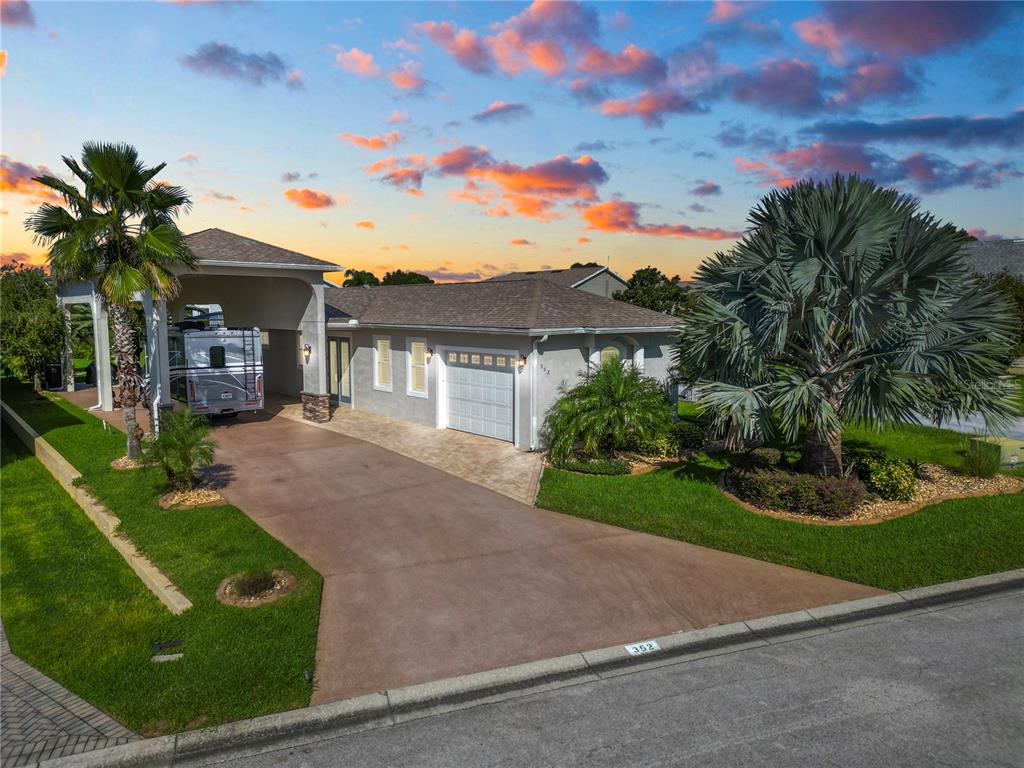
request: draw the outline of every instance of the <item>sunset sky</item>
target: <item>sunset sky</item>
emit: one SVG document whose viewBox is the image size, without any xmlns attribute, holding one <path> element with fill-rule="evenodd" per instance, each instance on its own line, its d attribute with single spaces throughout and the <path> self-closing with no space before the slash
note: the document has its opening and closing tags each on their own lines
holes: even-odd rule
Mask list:
<svg viewBox="0 0 1024 768">
<path fill-rule="evenodd" d="M 1024 3 L 624 3 L 44 2 L 2 3 L 2 253 L 5 260 L 43 261 L 42 251 L 23 230 L 23 219 L 42 199 L 32 177 L 45 168 L 62 173 L 61 154 L 77 154 L 84 140 L 130 141 L 148 163 L 168 162 L 161 178 L 189 188 L 196 204 L 181 226 L 187 232 L 217 226 L 357 269 L 415 269 L 440 280 L 478 279 L 502 272 L 596 260 L 627 276 L 647 263 L 686 278 L 703 258 L 731 244 L 760 195 L 803 177 L 853 171 L 914 194 L 936 215 L 985 237 L 1024 237 Z"/>
</svg>

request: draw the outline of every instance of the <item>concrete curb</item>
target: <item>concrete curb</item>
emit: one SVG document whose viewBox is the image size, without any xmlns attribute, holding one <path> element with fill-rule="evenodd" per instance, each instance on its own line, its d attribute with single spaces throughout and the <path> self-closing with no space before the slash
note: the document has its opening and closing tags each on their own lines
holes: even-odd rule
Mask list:
<svg viewBox="0 0 1024 768">
<path fill-rule="evenodd" d="M 191 608 L 192 604 L 152 562 L 138 551 L 130 539 L 117 534 L 120 519 L 76 483 L 83 475 L 42 437 L 5 402 L 0 402 L 0 414 L 25 445 L 85 513 L 146 586 L 173 614 L 178 615 Z"/>
<path fill-rule="evenodd" d="M 119 746 L 41 763 L 46 768 L 169 768 L 235 759 L 434 715 L 628 673 L 841 630 L 894 617 L 913 615 L 1024 590 L 1024 569 L 1017 570 L 724 625 L 677 633 L 653 639 L 659 650 L 634 656 L 620 645 L 382 692 L 317 706 Z"/>
</svg>

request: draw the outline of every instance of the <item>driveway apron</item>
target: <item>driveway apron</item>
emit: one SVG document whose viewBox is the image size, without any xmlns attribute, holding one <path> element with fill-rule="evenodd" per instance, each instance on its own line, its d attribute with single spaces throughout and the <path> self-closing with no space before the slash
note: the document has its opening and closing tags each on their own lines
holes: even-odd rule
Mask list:
<svg viewBox="0 0 1024 768">
<path fill-rule="evenodd" d="M 538 509 L 369 443 L 283 418 L 245 416 L 216 429 L 217 461 L 231 467 L 223 494 L 317 569 L 325 577 L 317 654 L 316 703 L 691 629 L 879 594 L 879 590 L 802 571 Z"/>
</svg>

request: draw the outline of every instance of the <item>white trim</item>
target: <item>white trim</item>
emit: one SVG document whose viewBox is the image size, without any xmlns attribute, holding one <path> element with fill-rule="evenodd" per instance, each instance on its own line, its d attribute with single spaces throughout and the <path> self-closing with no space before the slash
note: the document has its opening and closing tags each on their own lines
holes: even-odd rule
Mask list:
<svg viewBox="0 0 1024 768">
<path fill-rule="evenodd" d="M 322 273 L 343 271 L 342 266 L 331 264 L 316 265 L 289 263 L 265 262 L 201 259 L 196 262 L 197 266 L 212 266 L 245 267 L 277 269 L 292 269 L 318 271 Z"/>
<path fill-rule="evenodd" d="M 428 345 L 426 337 L 406 337 L 406 392 L 407 396 L 417 397 L 425 399 L 429 399 L 429 374 L 430 366 L 427 356 Z M 423 391 L 417 391 L 412 388 L 412 343 L 423 343 L 424 351 L 424 387 Z"/>
<path fill-rule="evenodd" d="M 463 345 L 438 346 L 435 350 L 434 358 L 438 361 L 436 380 L 437 404 L 437 412 L 436 429 L 447 429 L 447 352 L 463 352 L 500 355 L 504 355 L 518 361 L 521 354 L 520 350 L 461 346 Z M 520 448 L 520 377 L 523 371 L 517 361 L 514 367 L 513 386 L 513 444 L 516 448 Z"/>
<path fill-rule="evenodd" d="M 449 326 L 421 324 L 366 323 L 334 320 L 327 323 L 327 327 L 332 330 L 344 330 L 356 327 L 374 329 L 389 329 L 490 334 L 497 335 L 532 336 L 586 334 L 598 334 L 603 335 L 629 333 L 669 333 L 676 332 L 678 327 L 673 325 L 646 327 L 596 327 L 538 328 L 534 329 L 494 327 L 462 326 Z"/>
<path fill-rule="evenodd" d="M 628 286 L 628 284 L 626 280 L 606 266 L 607 267 L 602 267 L 588 276 L 571 285 L 570 288 L 578 288 L 585 283 L 606 272 L 620 282 L 621 282 L 624 288 Z"/>
<path fill-rule="evenodd" d="M 373 335 L 372 339 L 373 345 L 372 350 L 373 376 L 372 380 L 374 389 L 378 391 L 393 392 L 393 382 L 394 376 L 393 355 L 394 351 L 390 335 Z M 389 381 L 386 385 L 379 383 L 378 375 L 379 371 L 378 360 L 379 353 L 378 346 L 378 341 L 388 341 L 388 359 Z"/>
</svg>

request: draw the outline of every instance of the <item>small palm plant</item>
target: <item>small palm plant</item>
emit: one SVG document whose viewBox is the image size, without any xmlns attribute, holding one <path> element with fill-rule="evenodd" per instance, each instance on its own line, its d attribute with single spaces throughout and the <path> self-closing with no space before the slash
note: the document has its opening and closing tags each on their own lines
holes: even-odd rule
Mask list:
<svg viewBox="0 0 1024 768">
<path fill-rule="evenodd" d="M 598 368 L 592 368 L 582 375 L 579 384 L 563 394 L 546 416 L 544 435 L 552 463 L 558 464 L 571 458 L 578 444 L 581 453 L 590 456 L 614 456 L 623 446 L 654 440 L 672 425 L 672 415 L 666 395 L 657 381 L 645 376 L 631 363 L 610 359 Z"/>
<path fill-rule="evenodd" d="M 209 437 L 211 430 L 208 420 L 186 408 L 182 413 L 170 412 L 164 415 L 161 432 L 146 448 L 143 457 L 145 463 L 157 465 L 162 469 L 171 485 L 178 490 L 190 490 L 196 487 L 198 477 L 196 469 L 208 466 L 213 463 L 215 444 Z"/>
</svg>

